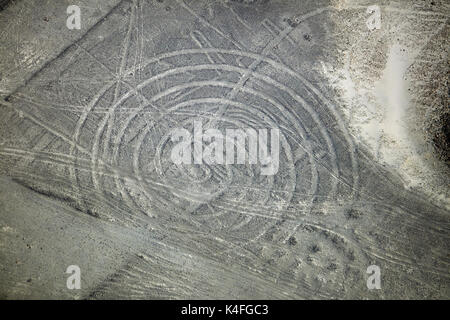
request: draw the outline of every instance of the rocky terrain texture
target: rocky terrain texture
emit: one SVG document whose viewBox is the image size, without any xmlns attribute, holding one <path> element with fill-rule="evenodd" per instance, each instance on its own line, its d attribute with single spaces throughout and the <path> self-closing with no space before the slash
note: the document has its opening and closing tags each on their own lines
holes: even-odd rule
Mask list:
<svg viewBox="0 0 450 320">
<path fill-rule="evenodd" d="M 446 1 L 256 0 L 92 0 L 64 1 L 17 0 L 0 2 L 0 286 L 1 299 L 449 299 L 450 190 L 449 185 L 449 65 L 448 50 L 450 3 Z M 170 131 L 175 128 L 189 128 L 196 119 L 220 128 L 277 128 L 281 131 L 279 169 L 274 176 L 261 175 L 260 165 L 175 165 L 170 158 Z M 75 4 L 81 8 L 81 30 L 68 30 L 66 7 Z M 66 268 L 75 264 L 81 269 L 81 290 L 68 290 Z M 381 269 L 381 289 L 368 290 L 366 269 L 373 264 Z M 379 7 L 380 24 L 375 28 L 368 22 L 373 15 Z"/>
</svg>

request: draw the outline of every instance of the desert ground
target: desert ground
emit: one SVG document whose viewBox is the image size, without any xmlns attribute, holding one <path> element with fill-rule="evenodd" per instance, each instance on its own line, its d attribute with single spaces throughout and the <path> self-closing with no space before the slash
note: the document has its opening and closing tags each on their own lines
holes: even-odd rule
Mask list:
<svg viewBox="0 0 450 320">
<path fill-rule="evenodd" d="M 68 1 L 17 0 L 0 2 L 0 299 L 450 299 L 450 211 L 449 56 L 450 1 L 396 0 L 216 0 L 86 0 Z M 280 131 L 279 166 L 273 175 L 262 175 L 260 164 L 176 164 L 171 161 L 171 130 L 178 128 L 192 129 L 193 121 L 201 121 L 207 128 L 276 128 Z M 67 267 L 75 265 L 82 271 L 80 289 L 67 288 Z M 369 288 L 367 267 L 376 265 L 380 271 L 380 288 Z M 69 5 L 80 7 L 80 28 L 68 28 Z"/>
</svg>

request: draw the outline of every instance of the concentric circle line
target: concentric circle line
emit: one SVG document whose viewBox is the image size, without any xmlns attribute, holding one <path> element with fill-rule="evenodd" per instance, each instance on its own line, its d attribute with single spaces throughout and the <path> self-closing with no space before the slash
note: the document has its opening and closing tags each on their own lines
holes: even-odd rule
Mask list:
<svg viewBox="0 0 450 320">
<path fill-rule="evenodd" d="M 337 165 L 335 160 L 336 156 L 334 153 L 334 148 L 330 138 L 325 130 L 323 125 L 317 115 L 314 115 L 315 111 L 311 108 L 308 105 L 304 100 L 289 88 L 269 78 L 259 74 L 255 71 L 254 76 L 277 87 L 281 90 L 287 92 L 305 108 L 311 115 L 320 128 L 320 130 L 328 145 L 331 152 L 332 162 L 334 166 L 335 175 L 339 177 Z M 183 67 L 167 71 L 162 74 L 158 75 L 146 80 L 138 86 L 137 86 L 135 90 L 129 92 L 119 99 L 119 103 L 128 98 L 138 90 L 152 82 L 157 80 L 164 76 L 164 74 L 173 74 L 185 72 L 186 70 L 195 71 L 193 70 L 213 69 L 222 68 L 228 71 L 232 71 L 241 72 L 246 70 L 238 67 L 234 67 L 226 65 L 208 65 L 199 65 L 187 67 Z M 153 101 L 162 94 L 158 94 L 151 100 Z M 116 108 L 118 104 L 115 104 L 110 111 Z"/>
<path fill-rule="evenodd" d="M 117 101 L 111 108 L 108 113 L 114 113 L 116 108 L 124 101 L 129 97 L 134 96 L 132 95 L 138 94 L 137 89 L 143 88 L 146 84 L 142 83 L 133 90 L 128 92 Z M 293 98 L 298 101 L 298 100 L 302 101 L 300 103 L 302 104 L 303 108 L 309 112 L 313 118 L 314 121 L 321 121 L 319 117 L 314 117 L 313 110 L 309 109 L 310 110 L 307 109 L 309 106 L 306 101 L 299 96 L 293 91 L 290 91 L 295 95 L 300 99 L 297 99 Z M 226 69 L 230 71 L 234 72 L 236 71 L 236 67 L 226 65 L 222 68 L 218 68 L 218 65 L 214 65 L 209 69 L 222 70 L 228 71 Z M 152 77 L 154 81 L 162 78 L 168 75 L 174 74 L 173 71 L 174 69 L 168 71 L 166 71 L 166 74 L 162 73 L 154 77 Z M 321 128 L 321 132 L 327 142 L 332 142 L 328 135 L 328 133 L 323 127 L 324 127 L 322 124 Z M 270 78 L 262 76 L 263 81 L 267 83 L 273 84 L 278 82 Z M 194 49 L 199 51 L 203 54 L 205 50 L 208 51 L 215 52 L 218 50 L 214 49 L 210 50 L 211 49 L 200 49 L 202 50 Z M 196 66 L 191 66 L 193 67 L 180 67 L 186 70 L 190 70 L 188 69 L 195 70 L 191 68 L 205 68 Z M 334 169 L 336 173 L 337 172 L 338 172 L 335 176 L 339 178 L 339 171 L 338 167 L 336 172 L 336 169 Z M 101 126 L 97 132 L 100 132 L 100 136 L 103 129 L 102 130 Z M 335 152 L 334 147 L 331 147 L 332 152 Z M 318 96 L 322 101 L 323 95 L 319 96 Z M 246 69 L 239 68 L 241 69 L 239 70 L 244 70 L 244 73 Z M 300 75 L 295 74 L 296 78 Z M 119 145 L 115 144 L 114 148 Z M 123 132 L 125 133 L 126 126 Z M 331 155 L 332 160 L 333 159 L 333 155 Z M 120 138 L 120 141 L 122 141 L 122 138 Z M 334 158 L 336 158 L 336 155 L 334 155 Z M 145 82 L 150 79 L 147 79 Z M 281 86 L 283 86 L 282 83 Z M 321 94 L 320 91 L 319 94 Z"/>
<path fill-rule="evenodd" d="M 78 143 L 81 128 L 82 128 L 86 120 L 89 113 L 92 109 L 106 92 L 111 88 L 113 84 L 111 83 L 106 85 L 98 92 L 84 109 L 82 115 L 78 119 L 72 139 L 76 143 Z M 73 182 L 72 185 L 75 192 L 79 192 L 79 180 L 74 168 L 70 166 L 69 171 Z M 69 155 L 74 155 L 75 149 L 75 145 L 70 145 Z"/>
<path fill-rule="evenodd" d="M 278 69 L 281 69 L 290 75 L 297 78 L 310 90 L 315 93 L 318 98 L 325 102 L 326 106 L 329 108 L 337 122 L 339 127 L 343 133 L 345 139 L 350 147 L 350 156 L 352 164 L 353 186 L 352 191 L 353 189 L 354 196 L 357 196 L 359 189 L 359 185 L 358 162 L 356 154 L 356 150 L 354 140 L 346 128 L 341 116 L 337 111 L 334 105 L 313 85 L 305 78 L 286 66 L 265 56 L 261 56 L 260 54 L 248 52 L 244 52 L 239 50 L 215 48 L 202 48 L 200 49 L 185 49 L 162 54 L 145 61 L 139 68 L 143 68 L 152 63 L 158 62 L 163 59 L 169 58 L 180 55 L 198 54 L 217 53 L 247 57 L 256 60 L 260 59 L 265 62 Z"/>
<path fill-rule="evenodd" d="M 283 134 L 282 136 L 282 142 L 285 147 L 285 152 L 287 159 L 292 161 L 292 157 L 289 144 L 288 144 L 286 139 L 285 138 Z M 157 150 L 155 157 L 155 161 L 159 162 L 154 165 L 158 168 L 162 166 L 161 165 L 159 155 L 160 152 Z M 289 195 L 289 200 L 286 200 L 287 203 L 290 203 L 290 199 L 292 198 L 292 194 L 295 190 L 295 181 L 292 185 L 292 190 L 291 191 L 287 190 L 285 190 L 285 192 L 289 192 L 290 196 Z M 170 132 L 169 132 L 161 139 L 162 141 L 163 142 L 168 140 L 170 136 Z M 237 120 L 233 119 L 222 118 L 228 122 L 237 122 Z M 145 135 L 149 133 L 150 129 L 145 131 L 145 134 L 142 134 L 142 142 L 145 138 Z M 294 167 L 290 168 L 291 174 L 293 176 L 295 176 L 295 172 Z M 272 185 L 273 181 L 273 177 L 269 177 L 270 181 L 269 180 L 269 185 Z M 236 102 L 236 106 L 238 103 L 241 107 L 245 108 L 246 106 L 242 104 Z M 135 150 L 139 150 L 139 146 L 136 146 Z M 229 103 L 229 101 L 226 101 L 221 103 L 221 104 L 225 103 Z M 271 121 L 272 127 L 276 125 L 272 122 Z M 187 123 L 190 120 L 186 120 Z M 228 187 L 228 183 L 226 186 Z M 182 107 L 184 106 L 179 106 Z"/>
<path fill-rule="evenodd" d="M 117 155 L 118 147 L 121 141 L 127 125 L 130 123 L 131 119 L 135 117 L 138 113 L 138 112 L 144 108 L 144 106 L 142 106 L 139 111 L 137 110 L 132 114 L 130 115 L 125 124 L 119 131 L 120 135 L 116 137 L 115 149 L 113 154 Z M 206 84 L 202 83 L 193 82 L 188 85 L 180 85 L 175 89 L 171 88 L 170 90 L 174 92 L 180 90 L 193 86 Z M 199 102 L 223 103 L 223 100 L 204 100 Z M 226 86 L 230 87 L 234 84 L 230 83 L 225 83 L 217 82 L 217 85 Z M 159 95 L 157 98 L 156 96 L 152 99 L 155 100 L 163 96 L 168 93 L 164 93 Z M 282 106 L 276 103 L 276 102 L 270 99 L 272 103 L 276 106 L 278 105 L 278 108 L 282 108 Z M 315 181 L 317 182 L 317 170 L 315 170 L 316 174 L 313 174 L 313 177 L 316 177 Z M 305 134 L 303 129 L 299 128 L 300 131 L 303 132 L 303 137 Z M 312 157 L 312 148 L 308 153 Z M 311 159 L 312 164 L 314 167 L 314 162 L 312 158 Z M 253 91 L 250 89 L 246 88 L 247 91 Z M 190 102 L 183 104 L 186 105 L 190 103 Z M 244 107 L 243 105 L 239 105 L 240 107 Z M 172 111 L 171 109 L 165 113 Z M 309 143 L 306 139 L 306 143 L 309 144 Z M 256 94 L 256 92 L 253 93 Z"/>
<path fill-rule="evenodd" d="M 134 166 L 134 174 L 141 183 L 141 187 L 145 193 L 145 185 L 143 184 L 144 180 L 140 171 L 138 158 L 139 160 L 139 154 L 140 147 L 142 144 L 147 134 L 150 132 L 151 128 L 147 127 L 145 131 L 141 134 L 137 143 L 134 149 L 133 162 Z M 169 109 L 171 109 L 169 112 L 173 109 L 175 110 L 188 105 L 193 102 L 192 101 L 188 102 L 185 101 Z M 148 197 L 150 198 L 150 194 Z"/>
</svg>

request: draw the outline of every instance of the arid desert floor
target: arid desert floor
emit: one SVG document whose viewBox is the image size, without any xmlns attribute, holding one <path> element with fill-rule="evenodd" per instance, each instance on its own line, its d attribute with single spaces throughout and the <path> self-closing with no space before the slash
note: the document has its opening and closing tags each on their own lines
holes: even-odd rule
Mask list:
<svg viewBox="0 0 450 320">
<path fill-rule="evenodd" d="M 268 0 L 93 0 L 61 1 L 19 0 L 0 2 L 0 299 L 450 299 L 450 223 L 449 44 L 450 1 Z M 192 132 L 194 121 L 223 132 L 228 128 L 272 128 L 280 131 L 277 172 L 262 175 L 263 164 L 177 164 L 171 160 L 171 131 L 180 127 Z M 68 266 L 78 266 L 81 273 L 81 289 L 67 288 Z M 80 7 L 81 29 L 68 29 L 68 5 Z M 368 288 L 368 266 L 379 267 L 380 289 Z"/>
</svg>

